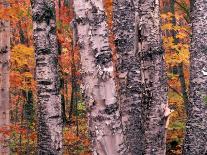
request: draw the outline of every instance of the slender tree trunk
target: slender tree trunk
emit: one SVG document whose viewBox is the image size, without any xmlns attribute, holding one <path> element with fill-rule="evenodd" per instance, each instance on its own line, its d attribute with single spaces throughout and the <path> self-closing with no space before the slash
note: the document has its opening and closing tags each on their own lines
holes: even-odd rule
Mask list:
<svg viewBox="0 0 207 155">
<path fill-rule="evenodd" d="M 0 128 L 3 127 L 8 127 L 9 123 L 10 125 L 9 108 L 10 108 L 9 101 L 9 86 L 10 88 L 9 79 L 9 68 L 10 50 L 10 23 L 7 21 L 5 21 L 1 20 L 0 23 Z M 0 134 L 0 139 L 3 140 L 3 143 L 0 143 L 0 154 L 5 155 L 9 154 L 9 150 L 8 143 L 6 142 L 8 139 L 1 135 Z M 6 8 L 8 4 L 7 5 L 6 1 L 0 0 L 0 3 L 5 3 Z M 5 140 L 5 144 L 4 142 Z"/>
<path fill-rule="evenodd" d="M 181 86 L 181 89 L 183 101 L 185 106 L 187 112 L 187 108 L 189 100 L 188 97 L 189 99 L 188 95 L 186 83 L 184 72 L 184 66 L 183 62 L 182 62 L 178 64 L 178 68 L 179 78 Z"/>
<path fill-rule="evenodd" d="M 30 130 L 31 132 L 30 125 L 33 123 L 34 119 L 34 109 L 33 98 L 33 94 L 32 90 L 23 90 L 23 93 L 26 100 L 24 101 L 26 101 L 23 106 L 23 116 L 24 114 L 23 118 L 27 121 L 25 122 L 26 130 L 26 140 L 27 138 L 26 147 L 26 153 L 24 154 L 29 155 L 30 153 L 31 148 L 30 143 Z"/>
<path fill-rule="evenodd" d="M 60 86 L 60 82 L 58 72 L 58 47 L 56 33 L 55 5 L 53 1 L 43 0 L 31 0 L 32 7 L 33 19 L 33 26 L 34 40 L 36 59 L 36 75 L 37 87 L 38 109 L 38 154 L 49 154 L 53 155 L 62 154 L 62 132 L 63 122 L 61 116 L 61 107 Z"/>
<path fill-rule="evenodd" d="M 76 68 L 75 57 L 75 53 L 74 49 L 76 45 L 75 40 L 75 38 L 72 42 L 71 58 L 71 70 L 72 82 L 71 80 L 72 86 L 72 94 L 70 94 L 74 96 L 70 98 L 74 100 L 74 101 L 71 102 L 71 107 L 73 107 L 74 102 L 75 104 L 75 112 L 76 122 L 75 120 L 76 124 L 75 122 L 76 126 L 76 135 L 79 136 L 79 131 L 78 116 L 78 87 L 76 73 L 77 72 Z M 71 113 L 73 112 L 71 108 Z M 73 37 L 75 37 L 74 35 Z"/>
<path fill-rule="evenodd" d="M 117 70 L 119 85 L 119 92 L 118 90 L 120 104 L 121 106 L 122 122 L 124 133 L 124 146 L 129 150 L 124 150 L 126 155 L 127 154 L 141 155 L 143 151 L 143 135 L 144 133 L 141 126 L 141 80 L 140 63 L 136 60 L 137 44 L 138 40 L 137 35 L 138 31 L 137 26 L 138 22 L 137 13 L 137 8 L 138 0 L 115 0 L 113 4 L 114 4 L 113 9 L 113 18 L 114 24 L 113 31 L 115 35 L 115 43 L 117 50 Z"/>
<path fill-rule="evenodd" d="M 72 119 L 74 106 L 74 88 L 73 90 L 74 86 L 73 88 L 73 82 L 70 84 L 72 84 L 71 93 L 70 103 L 69 112 L 69 125 L 73 124 L 72 123 Z M 68 85 L 66 89 L 68 90 Z M 72 76 L 72 78 L 73 78 L 73 77 Z M 68 91 L 67 90 L 67 92 L 68 92 Z"/>
<path fill-rule="evenodd" d="M 76 17 L 75 23 L 77 23 L 77 28 L 81 58 L 84 85 L 85 99 L 88 109 L 89 129 L 92 142 L 92 151 L 94 155 L 100 154 L 101 155 L 115 155 L 122 154 L 117 152 L 121 150 L 122 138 L 122 134 L 119 110 L 119 106 L 117 102 L 117 97 L 113 72 L 112 53 L 108 41 L 108 36 L 105 11 L 102 0 L 74 0 L 74 6 Z"/>
<path fill-rule="evenodd" d="M 70 122 L 72 121 L 72 117 L 74 109 L 74 104 L 76 97 L 76 95 L 75 97 L 77 89 L 76 86 L 77 88 L 76 81 L 77 83 L 76 78 L 76 71 L 75 58 L 74 60 L 75 56 L 74 51 L 75 46 L 75 42 L 73 39 L 72 43 L 71 58 L 71 88 L 72 86 L 71 91 L 71 96 L 70 105 L 69 114 L 69 118 Z M 73 37 L 75 37 L 74 35 Z"/>
<path fill-rule="evenodd" d="M 20 102 L 22 103 L 20 103 L 22 110 L 20 112 L 21 115 L 20 120 L 20 128 L 23 128 L 24 115 L 23 110 L 23 104 L 24 104 L 21 100 Z M 22 149 L 23 151 L 22 142 L 22 132 L 20 132 L 19 137 L 19 147 L 20 151 L 19 151 L 21 155 L 23 153 Z"/>
<path fill-rule="evenodd" d="M 61 96 L 61 109 L 62 107 L 61 111 L 62 109 L 62 114 L 63 124 L 66 125 L 67 120 L 65 108 L 66 108 L 66 102 L 65 104 L 66 100 L 65 102 L 65 97 L 63 93 Z"/>
<path fill-rule="evenodd" d="M 207 33 L 206 35 L 207 27 L 207 22 L 206 18 L 207 14 L 206 9 L 207 11 L 207 3 L 202 0 L 195 0 L 193 5 L 192 12 L 192 35 L 190 55 L 190 89 L 189 102 L 187 112 L 188 110 L 187 116 L 188 118 L 186 126 L 186 133 L 184 142 L 183 153 L 185 155 L 207 155 L 207 55 L 206 51 Z"/>
<path fill-rule="evenodd" d="M 19 28 L 19 32 L 20 42 L 22 44 L 28 45 L 28 38 L 26 37 L 24 32 L 21 26 L 21 21 L 19 21 L 18 24 Z"/>
<path fill-rule="evenodd" d="M 186 83 L 184 73 L 184 66 L 183 62 L 182 62 L 178 64 L 177 69 L 178 67 L 179 80 L 181 85 L 181 89 L 183 101 L 187 111 L 188 99 L 188 95 Z M 173 26 L 176 26 L 175 10 L 175 0 L 171 0 L 170 3 L 171 1 L 171 13 L 173 14 L 172 21 Z M 177 34 L 175 30 L 172 30 L 172 34 L 175 44 L 178 44 L 179 43 L 179 39 L 176 37 L 176 33 Z"/>
<path fill-rule="evenodd" d="M 172 19 L 172 25 L 175 26 L 176 26 L 176 22 L 175 13 L 175 0 L 170 0 L 170 10 L 173 16 Z M 175 43 L 177 44 L 178 43 L 178 39 L 176 38 L 176 34 L 177 34 L 175 30 L 172 30 L 172 35 Z"/>
</svg>

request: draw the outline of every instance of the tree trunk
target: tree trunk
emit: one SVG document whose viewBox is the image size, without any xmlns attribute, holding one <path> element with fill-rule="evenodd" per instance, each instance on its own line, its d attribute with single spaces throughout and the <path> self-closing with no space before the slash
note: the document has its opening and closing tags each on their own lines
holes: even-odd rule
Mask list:
<svg viewBox="0 0 207 155">
<path fill-rule="evenodd" d="M 184 74 L 184 65 L 182 61 L 181 63 L 179 63 L 177 67 L 178 69 L 179 79 L 181 87 L 182 96 L 184 104 L 186 108 L 187 111 L 188 99 L 188 94 L 187 89 L 186 82 Z M 175 10 L 175 0 L 171 0 L 170 3 L 171 1 L 171 13 L 173 14 L 172 21 L 172 25 L 175 26 L 176 26 Z M 172 30 L 172 36 L 174 40 L 174 43 L 177 44 L 179 43 L 179 39 L 176 37 L 177 33 L 175 30 Z"/>
<path fill-rule="evenodd" d="M 65 102 L 65 97 L 62 93 L 61 98 L 61 108 L 62 112 L 61 110 L 62 116 L 62 118 L 64 126 L 66 125 L 67 121 L 66 112 L 65 107 L 66 109 L 66 102 L 65 104 L 66 100 Z"/>
<path fill-rule="evenodd" d="M 190 55 L 190 89 L 189 102 L 187 112 L 187 116 L 188 118 L 186 126 L 186 133 L 184 142 L 183 153 L 185 155 L 207 155 L 207 55 L 206 51 L 207 33 L 206 35 L 207 27 L 207 23 L 206 19 L 207 13 L 206 14 L 207 7 L 207 3 L 202 0 L 195 0 L 193 5 L 192 12 L 192 35 Z"/>
<path fill-rule="evenodd" d="M 74 103 L 77 97 L 76 94 L 77 90 L 78 92 L 77 87 L 77 83 L 76 85 L 77 81 L 76 72 L 75 57 L 74 49 L 76 45 L 75 46 L 76 42 L 75 44 L 75 38 L 73 38 L 74 40 L 72 42 L 71 58 L 71 95 L 70 106 L 69 115 L 69 119 L 70 123 L 72 121 L 72 117 L 74 109 L 74 105 L 75 105 Z M 74 35 L 73 37 L 75 37 Z"/>
<path fill-rule="evenodd" d="M 58 47 L 56 33 L 55 5 L 53 1 L 41 0 L 32 0 L 31 3 L 32 7 L 33 19 L 33 30 L 35 50 L 36 66 L 37 95 L 38 101 L 38 147 L 38 154 L 49 154 L 53 155 L 62 154 L 62 130 L 63 122 L 61 118 L 61 107 L 60 86 L 60 82 L 58 72 Z"/>
<path fill-rule="evenodd" d="M 166 133 L 165 124 L 167 119 L 169 115 L 170 109 L 168 108 L 167 93 L 167 82 L 166 69 L 164 61 L 164 51 L 162 47 L 160 24 L 159 0 L 144 0 L 146 1 L 139 0 L 138 7 L 138 17 L 139 21 L 138 26 L 138 46 L 137 55 L 138 61 L 141 65 L 142 93 L 142 104 L 141 102 L 142 110 L 142 124 L 144 132 L 144 154 L 157 155 L 164 155 L 166 151 Z"/>
<path fill-rule="evenodd" d="M 137 10 L 136 6 L 138 1 L 137 0 L 131 1 L 133 0 L 115 0 L 113 4 L 114 4 L 113 9 L 113 18 L 114 24 L 113 31 L 115 35 L 115 43 L 117 50 L 117 71 L 119 87 L 118 91 L 120 104 L 121 106 L 122 122 L 124 133 L 124 141 L 125 147 L 129 150 L 124 150 L 126 154 L 132 154 L 141 155 L 143 151 L 143 139 L 142 135 L 144 134 L 141 125 L 141 80 L 140 63 L 136 60 L 137 41 L 138 41 L 136 36 L 137 32 L 137 20 L 136 16 L 137 14 Z"/>
<path fill-rule="evenodd" d="M 10 125 L 9 108 L 10 108 L 9 101 L 9 86 L 10 88 L 9 81 L 9 68 L 10 50 L 10 23 L 7 21 L 5 21 L 1 20 L 0 23 L 0 128 L 3 127 L 8 127 L 9 123 Z M 6 142 L 4 143 L 0 143 L 0 153 L 1 155 L 5 155 L 9 154 L 9 148 L 7 142 L 7 138 L 3 137 L 5 136 L 0 135 L 0 139 Z M 6 1 L 0 0 L 0 1 L 0 3 L 5 3 L 5 6 L 9 5 L 5 2 Z"/>
<path fill-rule="evenodd" d="M 178 64 L 178 68 L 179 78 L 181 86 L 181 88 L 182 96 L 185 108 L 186 112 L 187 111 L 188 101 L 189 103 L 188 97 L 189 99 L 187 89 L 186 82 L 184 74 L 184 66 L 183 62 L 182 62 Z"/>
<path fill-rule="evenodd" d="M 120 117 L 119 110 L 119 106 L 117 102 L 117 97 L 113 72 L 112 55 L 109 45 L 105 11 L 103 7 L 103 3 L 102 0 L 74 0 L 74 6 L 76 17 L 75 23 L 77 23 L 77 28 L 81 58 L 84 86 L 85 99 L 88 109 L 89 129 L 92 142 L 92 151 L 94 155 L 100 154 L 101 155 L 115 155 L 122 154 L 117 151 L 121 151 L 120 144 L 122 144 L 122 134 Z"/>
<path fill-rule="evenodd" d="M 70 98 L 70 106 L 69 106 L 69 125 L 72 125 L 73 111 L 74 111 L 74 89 L 73 89 L 74 87 L 73 87 L 73 83 L 71 82 L 72 87 L 71 87 L 71 98 Z M 66 89 L 68 89 L 67 87 Z M 73 78 L 73 77 L 72 77 Z M 67 86 L 68 87 L 68 86 Z"/>
<path fill-rule="evenodd" d="M 124 131 L 125 143 L 129 149 L 127 152 L 135 155 L 150 154 L 165 154 L 165 123 L 168 117 L 164 117 L 165 109 L 168 109 L 167 98 L 167 79 L 165 71 L 165 66 L 163 58 L 164 50 L 163 52 L 161 41 L 159 9 L 159 0 L 147 0 L 143 1 L 139 0 L 135 1 L 123 0 L 116 0 L 114 3 L 114 31 L 116 39 L 115 42 L 117 49 L 118 60 L 117 65 L 120 86 L 119 91 L 121 104 L 122 120 Z"/>
</svg>

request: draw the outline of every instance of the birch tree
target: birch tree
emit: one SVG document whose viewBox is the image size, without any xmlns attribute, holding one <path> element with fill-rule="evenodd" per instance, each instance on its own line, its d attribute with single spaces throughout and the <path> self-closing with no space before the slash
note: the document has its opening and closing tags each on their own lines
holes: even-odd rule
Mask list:
<svg viewBox="0 0 207 155">
<path fill-rule="evenodd" d="M 116 39 L 115 42 L 117 49 L 118 60 L 117 67 L 119 77 L 122 119 L 124 130 L 125 143 L 129 149 L 127 153 L 136 155 L 147 154 L 158 154 L 162 155 L 165 154 L 165 141 L 166 137 L 165 124 L 170 113 L 167 102 L 167 79 L 165 71 L 165 65 L 163 57 L 164 53 L 161 42 L 159 3 L 159 0 L 146 0 L 144 1 L 140 0 L 134 1 L 124 0 L 116 0 L 114 3 L 114 31 Z"/>
<path fill-rule="evenodd" d="M 8 127 L 9 123 L 10 125 L 9 108 L 10 108 L 9 103 L 9 86 L 10 88 L 9 81 L 9 68 L 10 48 L 10 22 L 5 20 L 0 20 L 0 127 Z M 2 139 L 2 143 L 0 143 L 0 154 L 5 155 L 9 154 L 9 147 L 6 145 L 8 145 L 6 142 L 7 139 L 1 135 L 0 136 L 1 141 Z M 2 4 L 6 7 L 8 7 L 8 3 L 6 1 L 2 0 L 0 0 L 0 3 L 4 3 Z"/>
<path fill-rule="evenodd" d="M 137 53 L 140 64 L 142 84 L 142 104 L 141 102 L 142 110 L 142 125 L 144 129 L 144 154 L 157 154 L 164 155 L 166 151 L 166 128 L 165 124 L 169 115 L 171 111 L 168 107 L 167 98 L 167 82 L 166 69 L 164 61 L 164 51 L 162 47 L 161 35 L 160 24 L 159 0 L 147 0 L 145 1 L 139 0 L 138 7 L 138 31 L 137 35 L 138 39 L 138 48 Z"/>
<path fill-rule="evenodd" d="M 53 1 L 49 0 L 32 0 L 31 3 L 32 7 L 33 29 L 34 44 L 35 48 L 36 68 L 37 93 L 38 105 L 38 154 L 49 154 L 56 155 L 62 153 L 62 127 L 63 123 L 61 117 L 61 99 L 59 89 L 60 89 L 60 85 L 58 73 L 58 47 L 56 33 L 55 5 Z"/>
<path fill-rule="evenodd" d="M 117 61 L 116 68 L 118 76 L 119 83 L 119 87 L 118 91 L 122 117 L 122 122 L 124 134 L 124 144 L 126 149 L 124 154 L 132 154 L 141 155 L 143 151 L 143 143 L 142 145 L 144 132 L 142 129 L 141 125 L 141 79 L 140 64 L 136 58 L 137 42 L 136 32 L 137 33 L 136 25 L 137 27 L 135 13 L 137 14 L 137 8 L 138 0 L 114 0 L 113 7 L 113 21 L 114 23 L 113 27 L 113 31 L 115 35 L 115 43 L 117 50 Z"/>
<path fill-rule="evenodd" d="M 115 155 L 122 154 L 121 149 L 122 139 L 121 120 L 120 122 L 119 106 L 117 102 L 117 96 L 116 89 L 113 72 L 114 71 L 112 61 L 112 53 L 109 45 L 105 11 L 103 5 L 103 0 L 74 0 L 74 7 L 76 18 L 73 25 L 77 24 L 78 44 L 79 44 L 81 57 L 83 81 L 84 85 L 83 89 L 85 94 L 85 101 L 87 105 L 88 111 L 89 126 L 89 130 L 92 142 L 92 151 L 94 155 L 100 154 L 101 155 Z"/>
<path fill-rule="evenodd" d="M 186 133 L 184 142 L 183 153 L 185 155 L 203 155 L 207 154 L 207 105 L 206 107 L 207 101 L 207 55 L 206 51 L 207 33 L 206 35 L 207 27 L 207 23 L 206 19 L 207 13 L 206 14 L 207 6 L 207 2 L 200 0 L 192 1 L 191 7 L 192 36 L 190 54 L 190 89 L 189 102 L 187 108 L 187 118 L 188 118 L 186 126 Z"/>
</svg>

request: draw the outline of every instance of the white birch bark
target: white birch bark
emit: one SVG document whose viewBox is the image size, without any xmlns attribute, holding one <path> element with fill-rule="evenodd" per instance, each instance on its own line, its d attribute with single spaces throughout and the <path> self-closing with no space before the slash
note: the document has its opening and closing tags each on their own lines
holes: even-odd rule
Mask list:
<svg viewBox="0 0 207 155">
<path fill-rule="evenodd" d="M 49 0 L 32 0 L 31 3 L 32 7 L 33 29 L 34 44 L 35 48 L 36 70 L 37 92 L 38 105 L 38 109 L 37 113 L 38 117 L 38 155 L 46 154 L 57 155 L 62 154 L 62 134 L 63 122 L 61 116 L 61 106 L 60 87 L 60 83 L 58 71 L 58 47 L 56 33 L 55 5 L 53 1 Z"/>
<path fill-rule="evenodd" d="M 92 150 L 94 155 L 116 155 L 121 154 L 121 150 L 122 138 L 121 122 L 120 121 L 119 106 L 117 102 L 117 97 L 113 71 L 112 56 L 112 52 L 109 46 L 105 10 L 104 12 L 103 4 L 102 0 L 74 0 L 74 7 L 76 15 L 76 19 L 78 35 L 78 41 L 80 49 L 83 76 L 85 99 L 87 106 L 88 110 L 89 130 L 92 142 Z"/>
<path fill-rule="evenodd" d="M 0 20 L 0 127 L 8 127 L 10 124 L 9 109 L 10 111 L 9 96 L 9 86 L 10 88 L 9 79 L 9 69 L 10 49 L 10 21 Z M 5 141 L 9 140 L 5 137 L 1 135 L 0 136 L 1 141 L 2 139 L 2 143 L 0 143 L 0 153 L 1 155 L 5 155 L 9 154 L 9 150 L 8 143 Z M 6 8 L 7 5 L 6 1 L 0 0 L 0 3 L 4 3 Z"/>
</svg>

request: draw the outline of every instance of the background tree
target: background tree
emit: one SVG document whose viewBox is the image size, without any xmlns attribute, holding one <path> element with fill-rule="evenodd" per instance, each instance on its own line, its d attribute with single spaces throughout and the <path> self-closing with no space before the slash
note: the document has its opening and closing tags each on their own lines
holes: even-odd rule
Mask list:
<svg viewBox="0 0 207 155">
<path fill-rule="evenodd" d="M 192 26 L 192 36 L 190 54 L 190 89 L 189 102 L 187 112 L 187 116 L 188 118 L 186 126 L 186 132 L 183 150 L 183 154 L 187 155 L 190 154 L 195 155 L 199 154 L 203 155 L 207 153 L 206 143 L 207 141 L 207 131 L 206 133 L 207 125 L 207 110 L 206 106 L 207 100 L 207 59 L 206 48 L 207 36 L 205 32 L 207 29 L 206 27 L 207 23 L 205 18 L 207 14 L 206 12 L 207 8 L 207 4 L 201 0 L 195 0 L 192 6 L 191 18 Z"/>
<path fill-rule="evenodd" d="M 9 113 L 10 109 L 9 94 L 9 89 L 10 85 L 9 80 L 9 71 L 10 51 L 10 22 L 7 20 L 0 20 L 0 127 L 3 127 L 8 128 L 8 127 L 10 124 L 10 117 Z M 9 154 L 9 150 L 8 143 L 6 143 L 0 142 L 0 154 L 4 155 Z M 6 1 L 2 0 L 0 0 L 0 3 L 3 4 L 4 7 L 8 7 L 8 3 Z M 6 136 L 5 138 L 5 135 L 0 135 L 0 139 L 4 141 L 8 140 Z"/>
<path fill-rule="evenodd" d="M 187 90 L 186 81 L 184 75 L 184 62 L 180 62 L 177 67 L 179 75 L 180 84 L 181 86 L 181 90 L 184 104 L 187 108 L 188 100 L 188 94 Z M 173 14 L 172 19 L 172 24 L 175 28 L 177 24 L 176 23 L 175 10 L 175 6 L 176 2 L 175 0 L 172 0 L 170 1 L 171 5 L 170 5 L 172 16 Z M 177 33 L 175 30 L 172 30 L 172 34 L 174 41 L 175 45 L 177 45 L 179 43 L 179 39 L 176 37 Z"/>
<path fill-rule="evenodd" d="M 36 69 L 37 92 L 38 112 L 37 110 L 38 118 L 38 154 L 61 154 L 62 150 L 62 130 L 63 122 L 61 116 L 61 107 L 60 88 L 60 84 L 58 72 L 58 47 L 56 33 L 56 25 L 55 4 L 53 1 L 41 0 L 31 0 L 32 9 L 33 29 L 34 43 L 35 47 Z"/>
<path fill-rule="evenodd" d="M 170 116 L 170 123 L 167 129 L 167 154 L 181 154 L 182 142 L 184 137 L 186 117 L 186 108 L 187 104 L 186 102 L 187 92 L 189 84 L 189 46 L 191 31 L 190 25 L 188 23 L 189 16 L 188 15 L 189 2 L 182 0 L 170 0 L 166 1 L 161 1 L 162 36 L 164 45 L 165 53 L 165 60 L 168 70 L 167 74 L 168 78 L 168 85 L 170 89 L 168 91 L 168 98 L 169 106 L 175 110 Z"/>
</svg>

